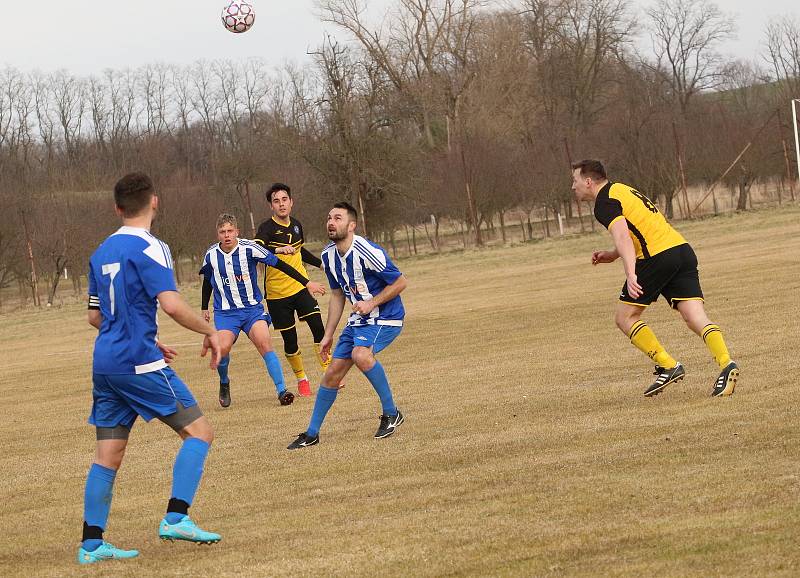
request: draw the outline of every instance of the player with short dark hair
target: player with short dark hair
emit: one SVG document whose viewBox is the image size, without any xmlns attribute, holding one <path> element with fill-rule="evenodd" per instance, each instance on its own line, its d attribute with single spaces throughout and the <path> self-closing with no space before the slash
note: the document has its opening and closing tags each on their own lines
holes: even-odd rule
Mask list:
<svg viewBox="0 0 800 578">
<path fill-rule="evenodd" d="M 610 263 L 622 257 L 626 276 L 615 315 L 616 325 L 630 338 L 631 343 L 655 362 L 657 379 L 645 392 L 645 396 L 655 396 L 668 385 L 685 378 L 685 367 L 667 353 L 647 324 L 641 318 L 644 310 L 661 295 L 679 312 L 689 328 L 702 338 L 721 370 L 712 390 L 711 396 L 733 395 L 739 373 L 738 366 L 731 359 L 720 328 L 709 320 L 704 308 L 704 299 L 700 284 L 696 256 L 691 246 L 666 220 L 651 200 L 630 186 L 609 181 L 603 164 L 596 160 L 585 160 L 573 164 L 572 187 L 578 201 L 595 200 L 594 215 L 610 232 L 616 247 L 610 251 L 594 251 L 591 264 Z"/>
<path fill-rule="evenodd" d="M 138 551 L 118 549 L 103 539 L 109 513 L 115 477 L 124 457 L 130 431 L 139 415 L 146 421 L 156 418 L 171 427 L 184 440 L 174 463 L 171 495 L 165 517 L 158 526 L 161 539 L 211 543 L 221 540 L 219 534 L 201 530 L 187 515 L 202 476 L 204 463 L 213 438 L 213 429 L 200 410 L 189 388 L 168 365 L 178 352 L 157 340 L 157 311 L 159 307 L 183 327 L 204 335 L 201 356 L 210 348 L 213 354 L 211 365 L 215 369 L 220 357 L 220 346 L 217 332 L 194 313 L 177 291 L 169 247 L 148 232 L 159 204 L 150 177 L 141 173 L 131 173 L 118 181 L 114 189 L 116 212 L 122 219 L 122 227 L 104 241 L 90 258 L 88 281 L 89 305 L 88 322 L 99 330 L 94 346 L 93 365 L 93 404 L 89 422 L 96 427 L 96 457 L 88 473 L 85 489 L 83 535 L 77 558 L 80 564 L 136 557 Z"/>
<path fill-rule="evenodd" d="M 269 269 L 265 276 L 264 288 L 268 310 L 272 318 L 274 328 L 281 333 L 286 358 L 292 369 L 298 384 L 298 393 L 302 396 L 310 396 L 312 392 L 305 370 L 296 330 L 297 320 L 307 323 L 312 334 L 317 357 L 323 372 L 327 369 L 328 362 L 320 357 L 319 345 L 325 333 L 319 306 L 312 294 L 321 292 L 322 284 L 312 282 L 309 286 L 304 287 L 278 269 Z M 277 255 L 279 259 L 307 276 L 304 263 L 321 268 L 321 260 L 304 248 L 305 240 L 302 225 L 299 220 L 292 216 L 293 200 L 290 187 L 283 183 L 274 183 L 266 192 L 266 198 L 270 205 L 272 217 L 260 224 L 255 240 Z"/>
<path fill-rule="evenodd" d="M 347 203 L 336 203 L 329 213 L 327 221 L 327 232 L 331 242 L 323 250 L 321 260 L 332 291 L 325 334 L 320 344 L 322 355 L 328 358 L 333 342 L 333 337 L 347 301 L 351 302 L 352 312 L 332 354 L 332 360 L 323 377 L 319 388 L 309 426 L 286 448 L 292 450 L 314 445 L 319 442 L 319 431 L 326 415 L 337 397 L 338 385 L 354 364 L 363 372 L 379 396 L 383 410 L 375 438 L 387 438 L 403 423 L 404 417 L 395 404 L 384 368 L 374 357 L 393 342 L 402 330 L 405 313 L 400 294 L 407 286 L 406 279 L 393 263 L 383 248 L 360 236 L 354 234 L 357 224 L 357 211 Z"/>
<path fill-rule="evenodd" d="M 257 263 L 265 263 L 268 272 L 275 268 L 302 287 L 310 285 L 319 292 L 324 293 L 324 286 L 311 282 L 305 276 L 254 241 L 239 238 L 238 222 L 235 216 L 223 212 L 217 219 L 218 242 L 212 245 L 206 253 L 200 272 L 203 276 L 202 309 L 206 321 L 210 318 L 208 306 L 212 291 L 214 295 L 214 321 L 220 337 L 222 359 L 218 367 L 220 378 L 219 400 L 222 407 L 229 407 L 231 400 L 228 373 L 230 359 L 229 353 L 241 330 L 245 332 L 257 349 L 275 386 L 279 401 L 283 405 L 292 404 L 295 395 L 286 389 L 280 362 L 275 353 L 269 331 L 270 317 L 264 310 L 261 293 L 258 284 Z"/>
</svg>

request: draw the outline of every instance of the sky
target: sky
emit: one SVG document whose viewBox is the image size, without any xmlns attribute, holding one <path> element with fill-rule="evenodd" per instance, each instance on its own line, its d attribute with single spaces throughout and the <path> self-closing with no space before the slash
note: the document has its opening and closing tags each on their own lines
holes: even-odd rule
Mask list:
<svg viewBox="0 0 800 578">
<path fill-rule="evenodd" d="M 0 20 L 0 66 L 10 65 L 24 71 L 39 70 L 46 72 L 61 69 L 80 75 L 100 74 L 106 68 L 122 69 L 150 63 L 189 64 L 198 60 L 228 59 L 260 57 L 277 67 L 287 62 L 302 64 L 308 61 L 307 52 L 319 45 L 327 34 L 343 37 L 341 32 L 321 22 L 314 8 L 314 0 L 252 0 L 257 15 L 254 27 L 245 34 L 232 34 L 221 27 L 220 12 L 227 0 L 116 0 L 105 2 L 94 0 L 37 0 L 29 3 L 0 0 L 5 9 Z M 725 52 L 739 58 L 752 59 L 758 56 L 765 26 L 770 16 L 792 14 L 800 18 L 800 2 L 796 0 L 717 0 L 719 7 L 737 17 L 738 40 L 725 45 Z M 372 18 L 378 22 L 395 0 L 367 0 Z M 640 8 L 651 3 L 647 0 L 631 0 L 632 6 Z M 18 20 L 13 13 L 15 9 L 20 11 Z"/>
</svg>

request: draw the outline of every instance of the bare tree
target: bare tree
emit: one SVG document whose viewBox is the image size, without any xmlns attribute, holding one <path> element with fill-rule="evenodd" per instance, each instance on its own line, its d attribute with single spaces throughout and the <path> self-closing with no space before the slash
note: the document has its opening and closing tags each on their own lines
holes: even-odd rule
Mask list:
<svg viewBox="0 0 800 578">
<path fill-rule="evenodd" d="M 63 141 L 67 158 L 70 164 L 79 162 L 80 158 L 81 134 L 86 105 L 85 94 L 85 83 L 83 79 L 74 76 L 62 70 L 53 74 L 50 80 L 50 90 L 55 109 L 55 113 L 60 127 L 60 137 Z"/>
<path fill-rule="evenodd" d="M 766 53 L 766 59 L 773 71 L 775 79 L 779 81 L 779 92 L 784 100 L 800 97 L 800 22 L 796 15 L 787 14 L 773 19 L 768 23 L 765 36 Z"/>
<path fill-rule="evenodd" d="M 718 6 L 709 0 L 659 0 L 654 6 L 646 10 L 651 30 L 656 69 L 662 72 L 682 113 L 686 113 L 690 102 L 698 93 L 718 87 L 721 83 L 724 61 L 718 50 L 720 44 L 734 35 L 735 27 L 732 18 L 721 11 Z"/>
</svg>

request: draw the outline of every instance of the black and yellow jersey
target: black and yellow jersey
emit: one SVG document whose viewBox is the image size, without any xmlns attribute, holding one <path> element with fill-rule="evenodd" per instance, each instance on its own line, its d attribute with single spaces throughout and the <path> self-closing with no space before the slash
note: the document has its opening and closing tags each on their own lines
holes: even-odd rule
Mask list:
<svg viewBox="0 0 800 578">
<path fill-rule="evenodd" d="M 594 214 L 597 220 L 608 229 L 616 221 L 622 217 L 626 220 L 630 236 L 636 251 L 637 259 L 645 259 L 669 249 L 686 243 L 685 239 L 672 227 L 650 199 L 638 191 L 624 184 L 608 182 L 599 192 L 595 201 Z"/>
<path fill-rule="evenodd" d="M 321 267 L 321 260 L 303 248 L 304 238 L 302 224 L 296 219 L 290 216 L 289 225 L 278 222 L 274 217 L 263 222 L 259 227 L 255 240 L 273 252 L 280 247 L 290 245 L 295 248 L 295 253 L 288 255 L 280 254 L 276 256 L 308 278 L 308 274 L 303 264 L 305 262 L 317 267 Z M 303 285 L 275 268 L 268 267 L 265 279 L 265 289 L 266 299 L 279 299 L 292 296 L 304 289 Z"/>
</svg>

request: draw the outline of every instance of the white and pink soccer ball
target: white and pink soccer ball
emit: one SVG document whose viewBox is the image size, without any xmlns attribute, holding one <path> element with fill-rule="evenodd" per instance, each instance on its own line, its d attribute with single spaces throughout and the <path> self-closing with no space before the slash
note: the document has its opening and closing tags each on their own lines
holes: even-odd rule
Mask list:
<svg viewBox="0 0 800 578">
<path fill-rule="evenodd" d="M 255 13 L 253 5 L 243 0 L 231 0 L 222 10 L 221 18 L 223 24 L 228 31 L 235 33 L 242 33 L 247 31 L 253 26 L 255 18 Z"/>
</svg>

